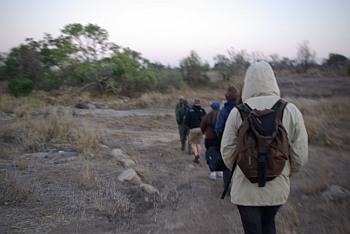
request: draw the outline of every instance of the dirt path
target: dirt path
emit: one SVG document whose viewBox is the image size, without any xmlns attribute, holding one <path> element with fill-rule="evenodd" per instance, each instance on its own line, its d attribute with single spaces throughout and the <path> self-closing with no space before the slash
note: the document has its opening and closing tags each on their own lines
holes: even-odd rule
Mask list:
<svg viewBox="0 0 350 234">
<path fill-rule="evenodd" d="M 172 110 L 140 110 L 138 115 L 133 112 L 102 111 L 86 114 L 92 111 L 76 111 L 79 116 L 93 120 L 98 124 L 107 126 L 109 130 L 106 144 L 113 148 L 122 146 L 136 162 L 143 181 L 156 187 L 159 191 L 159 195 L 151 195 L 144 192 L 137 186 L 121 183 L 116 179 L 124 169 L 108 157 L 91 160 L 99 184 L 96 188 L 88 190 L 82 189 L 76 179 L 82 163 L 79 159 L 60 163 L 46 157 L 47 153 L 26 154 L 22 156 L 28 162 L 28 169 L 16 172 L 17 182 L 35 194 L 35 200 L 0 206 L 0 233 L 7 233 L 243 233 L 237 208 L 230 203 L 229 196 L 221 201 L 222 181 L 219 177 L 216 181 L 208 179 L 209 171 L 203 160 L 200 165 L 192 164 L 193 156 L 179 150 L 179 140 Z M 321 188 L 315 188 L 315 183 L 325 187 L 338 179 L 335 170 L 341 173 L 340 185 L 349 186 L 346 180 L 350 175 L 348 169 L 348 152 L 310 146 L 310 162 L 303 172 L 292 181 L 292 191 L 290 199 L 277 216 L 277 226 L 280 233 L 326 233 L 325 230 L 333 230 L 338 227 L 340 234 L 349 218 L 349 204 L 341 200 L 336 203 L 331 203 L 321 200 Z M 97 202 L 101 199 L 112 199 L 105 194 L 111 193 L 110 186 L 128 197 L 129 208 L 119 214 L 108 208 L 114 204 Z M 324 186 L 324 173 L 331 173 Z M 338 163 L 331 165 L 333 157 L 338 157 Z M 338 218 L 331 222 L 328 217 L 334 217 Z M 14 168 L 8 165 L 7 169 Z"/>
<path fill-rule="evenodd" d="M 141 164 L 146 167 L 148 172 L 144 179 L 148 183 L 157 187 L 160 191 L 160 196 L 155 203 L 153 208 L 142 214 L 135 229 L 125 231 L 129 233 L 229 233 L 243 233 L 238 215 L 237 210 L 230 202 L 229 196 L 223 200 L 220 199 L 223 187 L 221 177 L 214 180 L 209 179 L 209 171 L 203 156 L 199 165 L 193 163 L 193 156 L 180 150 L 180 143 L 174 116 L 173 109 L 141 111 L 135 116 L 135 112 L 123 111 L 125 113 L 130 113 L 129 117 L 116 120 L 113 111 L 110 112 L 114 119 L 113 134 L 120 134 L 131 136 L 132 140 L 123 142 L 124 147 L 137 152 L 133 157 Z M 99 118 L 99 114 L 94 116 L 98 119 L 103 118 L 109 120 L 104 112 Z M 107 121 L 111 125 L 112 121 Z"/>
<path fill-rule="evenodd" d="M 179 150 L 179 141 L 176 126 L 174 126 L 174 116 L 171 114 L 172 110 L 164 111 L 157 110 L 148 112 L 154 114 L 134 115 L 114 121 L 117 125 L 110 130 L 116 134 L 122 133 L 131 137 L 123 143 L 125 147 L 134 152 L 133 157 L 146 171 L 144 181 L 157 187 L 160 192 L 159 197 L 149 197 L 141 194 L 139 198 L 147 203 L 139 204 L 141 210 L 130 217 L 129 226 L 118 230 L 116 233 L 243 233 L 239 215 L 236 207 L 231 204 L 229 196 L 221 201 L 222 181 L 219 177 L 216 181 L 208 179 L 209 171 L 203 159 L 201 165 L 192 164 L 193 156 Z M 340 226 L 338 233 L 342 233 L 343 227 L 349 217 L 347 209 L 348 204 L 341 199 L 334 204 L 323 199 L 322 192 L 335 181 L 341 186 L 349 186 L 345 179 L 350 175 L 347 169 L 348 163 L 348 153 L 343 150 L 335 150 L 319 147 L 310 146 L 310 161 L 308 165 L 300 175 L 293 179 L 291 196 L 288 203 L 283 207 L 276 220 L 279 233 L 326 233 L 328 229 L 333 231 L 335 227 Z M 106 233 L 105 226 L 98 222 L 93 224 L 78 226 L 77 231 L 88 230 L 92 233 Z M 57 233 L 71 230 L 72 223 L 67 230 L 60 226 L 56 228 Z M 342 181 L 337 179 L 333 171 L 341 172 Z M 115 230 L 115 226 L 109 224 L 107 230 Z M 337 157 L 339 162 L 332 164 L 332 158 Z M 329 217 L 334 217 L 337 216 L 337 220 L 330 222 Z M 326 174 L 331 172 L 330 179 Z M 152 204 L 147 204 L 153 198 Z M 107 119 L 104 112 L 103 118 Z"/>
</svg>

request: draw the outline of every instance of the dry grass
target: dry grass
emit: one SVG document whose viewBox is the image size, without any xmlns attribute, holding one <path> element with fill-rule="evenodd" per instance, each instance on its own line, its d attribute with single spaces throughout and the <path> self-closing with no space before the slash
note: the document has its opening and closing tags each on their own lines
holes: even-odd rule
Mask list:
<svg viewBox="0 0 350 234">
<path fill-rule="evenodd" d="M 158 107 L 160 103 L 167 103 L 171 100 L 171 96 L 158 93 L 151 92 L 153 93 L 147 93 L 142 95 L 138 100 L 137 106 L 142 108 L 151 107 Z"/>
<path fill-rule="evenodd" d="M 72 111 L 66 108 L 55 107 L 48 105 L 50 98 L 43 92 L 36 92 L 29 96 L 17 98 L 4 94 L 0 94 L 0 110 L 7 113 L 15 113 L 18 118 L 12 121 L 8 121 L 8 124 L 1 126 L 1 132 L 0 137 L 5 142 L 16 143 L 24 152 L 35 152 L 41 150 L 46 143 L 57 144 L 74 144 L 83 154 L 92 155 L 99 151 L 99 144 L 102 138 L 101 132 L 90 123 L 85 120 L 81 121 L 73 115 Z M 89 99 L 89 94 L 83 93 L 76 99 Z M 62 102 L 70 104 L 74 101 L 63 94 L 62 99 L 70 99 Z"/>
<path fill-rule="evenodd" d="M 78 175 L 78 178 L 82 187 L 83 188 L 87 190 L 94 188 L 97 184 L 97 177 L 95 169 L 93 167 L 92 163 L 86 160 L 81 158 L 80 163 Z"/>
<path fill-rule="evenodd" d="M 328 146 L 339 147 L 350 144 L 350 135 L 339 135 L 340 130 L 344 130 L 345 128 L 350 130 L 350 126 L 348 122 L 348 117 L 350 114 L 350 97 L 336 97 L 338 98 L 333 98 L 317 100 L 297 99 L 291 101 L 300 109 L 303 114 L 306 127 L 308 132 L 309 138 L 309 143 L 317 145 L 323 145 Z"/>
<path fill-rule="evenodd" d="M 43 92 L 36 92 L 29 96 L 22 97 L 18 98 L 13 97 L 7 94 L 1 94 L 0 97 L 0 110 L 7 113 L 14 113 L 19 117 L 24 117 L 36 114 L 35 112 L 39 109 L 44 107 L 47 105 L 46 101 L 47 99 L 47 95 Z"/>
<path fill-rule="evenodd" d="M 45 111 L 41 118 L 33 119 L 35 118 L 26 118 L 11 125 L 10 129 L 22 130 L 15 135 L 14 138 L 18 138 L 24 152 L 36 152 L 42 150 L 45 144 L 66 145 L 75 145 L 82 154 L 87 155 L 94 156 L 94 154 L 100 150 L 99 145 L 102 139 L 102 135 L 98 129 L 90 123 L 85 120 L 81 121 L 73 115 L 72 111 L 65 109 L 49 107 L 45 109 Z"/>
<path fill-rule="evenodd" d="M 124 213 L 130 210 L 132 205 L 132 204 L 127 195 L 118 190 L 117 187 L 116 182 L 112 181 L 107 185 L 104 185 L 100 184 L 98 188 L 98 192 L 94 195 L 93 201 L 93 205 L 94 207 L 97 211 L 114 215 L 118 213 Z"/>
<path fill-rule="evenodd" d="M 0 95 L 0 108 L 5 111 L 9 111 L 15 109 L 17 114 L 23 116 L 22 121 L 15 121 L 10 124 L 1 126 L 1 138 L 6 141 L 21 143 L 23 151 L 30 152 L 40 151 L 45 143 L 75 145 L 84 156 L 92 156 L 97 155 L 100 150 L 100 143 L 103 137 L 102 133 L 104 129 L 98 129 L 85 120 L 82 121 L 74 116 L 71 110 L 47 106 L 44 101 L 48 99 L 45 94 L 39 92 L 30 97 L 14 98 L 7 95 Z M 309 136 L 310 143 L 315 144 L 331 146 L 340 146 L 345 143 L 350 143 L 350 136 L 341 136 L 337 135 L 337 127 L 344 127 L 344 122 L 348 117 L 350 113 L 350 102 L 349 98 L 332 98 L 319 101 L 321 100 L 300 99 L 292 100 L 299 108 L 302 111 Z M 133 100 L 132 106 L 146 108 L 155 107 L 176 101 L 179 94 L 173 93 L 168 95 L 157 93 L 149 93 L 141 96 L 141 98 Z M 306 182 L 304 187 L 307 194 L 314 193 L 327 186 L 327 178 L 317 181 Z M 188 97 L 197 96 L 198 92 L 186 88 L 181 94 Z M 68 95 L 64 95 L 59 99 L 66 104 L 71 104 L 75 101 Z M 88 93 L 83 93 L 75 99 L 91 100 L 91 96 Z M 82 178 L 88 177 L 93 170 L 85 165 L 85 175 L 82 171 Z M 139 175 L 147 175 L 147 169 L 137 166 L 136 169 Z M 31 118 L 35 109 L 42 117 L 38 120 Z M 227 86 L 227 82 L 223 81 L 217 81 L 218 85 L 223 88 Z M 26 163 L 22 160 L 19 164 L 22 170 L 26 169 Z M 84 187 L 90 187 L 89 183 L 82 182 Z M 126 149 L 125 151 L 128 155 L 133 154 Z M 0 154 L 4 154 L 3 150 Z"/>
<path fill-rule="evenodd" d="M 295 227 L 297 227 L 300 223 L 300 221 L 297 209 L 294 206 L 295 204 L 286 203 L 281 207 L 279 212 L 277 213 L 276 220 L 276 225 L 278 233 L 292 234 L 295 233 Z"/>
<path fill-rule="evenodd" d="M 318 193 L 327 189 L 330 183 L 329 171 L 324 171 L 323 173 L 319 173 L 319 175 L 317 176 L 310 176 L 304 179 L 303 182 L 302 184 L 301 182 L 301 188 L 303 192 L 307 195 L 313 195 L 318 194 Z"/>
<path fill-rule="evenodd" d="M 36 189 L 31 187 L 32 185 L 25 184 L 21 183 L 18 176 L 17 175 L 17 171 L 11 172 L 8 171 L 0 173 L 0 205 L 14 204 L 22 202 L 30 201 L 34 201 L 38 200 L 38 195 Z"/>
<path fill-rule="evenodd" d="M 83 121 L 77 127 L 74 132 L 74 137 L 76 144 L 76 145 L 80 151 L 81 152 L 85 155 L 93 156 L 97 155 L 95 154 L 100 151 L 100 141 L 101 143 L 103 137 L 102 134 L 102 130 L 85 121 Z"/>
</svg>

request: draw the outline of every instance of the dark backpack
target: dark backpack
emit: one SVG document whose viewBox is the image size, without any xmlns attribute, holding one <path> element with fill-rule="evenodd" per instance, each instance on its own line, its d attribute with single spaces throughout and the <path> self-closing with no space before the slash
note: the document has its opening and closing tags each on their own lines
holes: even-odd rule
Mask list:
<svg viewBox="0 0 350 234">
<path fill-rule="evenodd" d="M 231 172 L 230 181 L 231 179 L 236 165 L 238 165 L 246 177 L 253 183 L 258 183 L 258 187 L 264 187 L 266 182 L 271 180 L 280 175 L 288 158 L 289 150 L 289 146 L 287 133 L 282 123 L 283 111 L 287 103 L 281 99 L 270 109 L 259 110 L 255 109 L 251 109 L 249 105 L 245 103 L 237 107 L 243 122 L 238 130 L 237 139 L 236 157 L 233 168 Z M 228 187 L 227 185 L 221 198 L 223 199 L 227 191 Z"/>
<path fill-rule="evenodd" d="M 206 151 L 205 158 L 209 167 L 210 171 L 223 171 L 226 169 L 227 169 L 224 163 L 221 155 L 220 148 L 216 146 L 212 146 Z"/>
</svg>

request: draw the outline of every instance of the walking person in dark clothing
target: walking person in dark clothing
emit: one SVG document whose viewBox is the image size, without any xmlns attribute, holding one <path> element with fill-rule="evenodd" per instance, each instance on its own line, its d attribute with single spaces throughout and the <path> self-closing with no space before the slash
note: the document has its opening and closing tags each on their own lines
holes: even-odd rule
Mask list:
<svg viewBox="0 0 350 234">
<path fill-rule="evenodd" d="M 189 135 L 189 142 L 191 145 L 191 147 L 195 157 L 194 159 L 194 163 L 199 163 L 202 152 L 201 145 L 203 140 L 203 136 L 200 128 L 200 124 L 202 120 L 203 117 L 205 116 L 206 112 L 201 106 L 200 99 L 195 97 L 194 101 L 194 105 L 190 108 L 189 108 L 185 117 L 185 125 L 187 125 L 188 126 L 190 130 Z"/>
<path fill-rule="evenodd" d="M 181 150 L 184 151 L 185 149 L 186 141 L 188 136 L 189 130 L 189 129 L 184 123 L 184 119 L 188 109 L 189 109 L 188 102 L 185 98 L 181 96 L 180 100 L 176 107 L 175 113 L 176 117 L 176 121 L 177 121 L 180 138 L 181 144 Z"/>
<path fill-rule="evenodd" d="M 188 109 L 189 109 L 188 102 L 183 96 L 181 96 L 179 97 L 179 101 L 176 105 L 175 110 L 176 121 L 178 125 L 178 129 L 181 143 L 181 150 L 184 151 L 185 149 L 186 141 L 188 136 L 189 130 L 189 129 L 184 123 L 184 118 L 186 114 Z"/>
<path fill-rule="evenodd" d="M 229 86 L 227 91 L 225 95 L 226 101 L 224 104 L 224 106 L 220 111 L 218 115 L 217 120 L 215 127 L 215 131 L 217 135 L 221 142 L 226 122 L 227 119 L 231 110 L 238 104 L 239 104 L 240 97 L 240 93 L 238 89 L 233 85 L 230 86 Z M 223 187 L 225 188 L 226 184 L 231 182 L 229 180 L 230 175 L 230 171 L 231 170 L 227 169 L 223 171 Z"/>
</svg>

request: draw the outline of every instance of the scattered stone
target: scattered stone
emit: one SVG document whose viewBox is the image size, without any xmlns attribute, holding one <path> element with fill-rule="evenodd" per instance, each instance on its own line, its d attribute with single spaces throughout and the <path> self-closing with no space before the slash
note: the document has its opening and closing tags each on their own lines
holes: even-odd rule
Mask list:
<svg viewBox="0 0 350 234">
<path fill-rule="evenodd" d="M 52 161 L 57 164 L 59 163 L 63 163 L 75 160 L 79 157 L 79 152 L 75 151 L 73 151 L 57 150 L 52 152 L 47 153 L 44 157 L 46 159 L 48 159 Z"/>
<path fill-rule="evenodd" d="M 17 116 L 15 114 L 11 114 L 0 111 L 0 120 L 9 120 L 14 118 Z"/>
<path fill-rule="evenodd" d="M 153 186 L 148 184 L 142 183 L 141 182 L 140 187 L 149 194 L 155 194 L 155 193 L 159 194 L 159 191 Z"/>
<path fill-rule="evenodd" d="M 90 109 L 95 107 L 91 105 L 87 102 L 82 101 L 78 102 L 75 106 L 76 108 L 81 109 Z"/>
<path fill-rule="evenodd" d="M 116 158 L 120 157 L 124 157 L 125 156 L 122 150 L 120 149 L 113 149 L 112 152 L 112 156 L 116 157 Z"/>
<path fill-rule="evenodd" d="M 45 155 L 46 160 L 47 159 L 58 158 L 62 158 L 75 157 L 79 156 L 79 153 L 77 152 L 68 152 L 60 150 L 60 151 L 55 152 L 51 152 Z"/>
<path fill-rule="evenodd" d="M 68 158 L 62 158 L 55 160 L 53 160 L 54 164 L 60 164 L 76 160 L 78 158 L 74 157 L 70 157 Z"/>
<path fill-rule="evenodd" d="M 101 103 L 96 103 L 95 106 L 97 109 L 108 109 L 109 108 L 107 104 Z"/>
<path fill-rule="evenodd" d="M 195 168 L 193 164 L 189 164 L 188 166 L 188 170 L 189 169 L 191 170 Z"/>
<path fill-rule="evenodd" d="M 118 176 L 118 180 L 122 181 L 122 182 L 126 180 L 133 184 L 140 185 L 142 182 L 141 178 L 139 177 L 135 171 L 131 168 L 128 169 L 124 171 Z"/>
<path fill-rule="evenodd" d="M 117 161 L 122 163 L 123 167 L 131 167 L 137 164 L 129 157 L 130 156 L 124 154 L 124 152 L 120 149 L 113 149 L 111 153 L 114 158 L 118 160 Z"/>
<path fill-rule="evenodd" d="M 129 159 L 126 158 L 125 160 L 124 158 L 120 160 L 123 166 L 124 167 L 128 168 L 129 167 L 135 166 L 136 164 L 133 160 Z"/>
<path fill-rule="evenodd" d="M 111 148 L 108 146 L 104 144 L 100 144 L 100 148 L 102 149 L 106 149 L 110 150 Z"/>
</svg>

